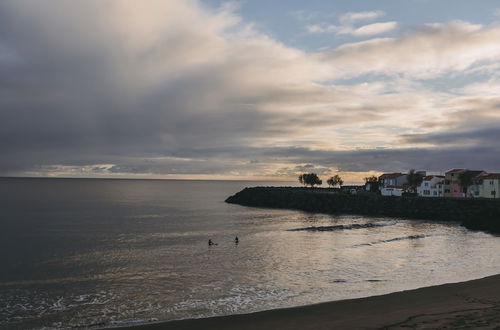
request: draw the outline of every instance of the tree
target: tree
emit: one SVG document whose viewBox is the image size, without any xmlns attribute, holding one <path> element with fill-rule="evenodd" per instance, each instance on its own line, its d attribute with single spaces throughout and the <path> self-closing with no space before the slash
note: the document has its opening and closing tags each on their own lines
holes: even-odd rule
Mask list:
<svg viewBox="0 0 500 330">
<path fill-rule="evenodd" d="M 472 185 L 474 177 L 477 176 L 477 173 L 473 171 L 466 171 L 459 174 L 460 185 L 463 193 L 466 195 L 467 195 L 467 193 L 468 187 Z"/>
<path fill-rule="evenodd" d="M 344 182 L 339 175 L 335 174 L 337 175 L 335 175 L 331 177 L 327 180 L 327 184 L 332 187 L 334 187 L 338 185 L 340 187 L 342 186 Z"/>
<path fill-rule="evenodd" d="M 367 177 L 364 178 L 365 183 L 371 182 L 369 183 L 378 182 L 378 178 L 374 175 L 373 176 Z"/>
<path fill-rule="evenodd" d="M 314 185 L 320 185 L 322 184 L 322 180 L 314 173 L 304 173 L 299 176 L 299 182 L 307 186 L 309 185 L 312 187 L 314 187 Z"/>
<path fill-rule="evenodd" d="M 415 169 L 411 169 L 408 173 L 407 177 L 407 181 L 409 186 L 412 190 L 414 190 L 422 183 L 423 179 L 424 176 L 420 173 L 416 172 Z"/>
<path fill-rule="evenodd" d="M 370 191 L 371 192 L 378 192 L 379 190 L 379 182 L 378 178 L 374 175 L 372 176 L 366 177 L 364 178 L 365 184 L 366 189 Z"/>
</svg>

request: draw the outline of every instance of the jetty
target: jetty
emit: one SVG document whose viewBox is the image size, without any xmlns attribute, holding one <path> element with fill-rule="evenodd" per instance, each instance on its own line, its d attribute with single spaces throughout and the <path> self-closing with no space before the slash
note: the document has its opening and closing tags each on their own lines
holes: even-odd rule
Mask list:
<svg viewBox="0 0 500 330">
<path fill-rule="evenodd" d="M 254 187 L 245 189 L 226 199 L 226 202 L 245 206 L 271 208 L 292 209 L 316 213 L 339 214 L 351 214 L 429 220 L 444 222 L 456 222 L 471 230 L 480 230 L 500 234 L 500 200 L 480 198 L 426 198 L 414 196 L 397 197 L 393 196 L 383 196 L 374 193 L 354 194 L 344 193 L 330 189 L 318 188 L 286 187 Z"/>
</svg>

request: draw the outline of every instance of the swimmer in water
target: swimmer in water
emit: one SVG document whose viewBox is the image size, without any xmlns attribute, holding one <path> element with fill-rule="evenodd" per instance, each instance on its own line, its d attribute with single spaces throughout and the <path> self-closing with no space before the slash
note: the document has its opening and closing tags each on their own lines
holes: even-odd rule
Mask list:
<svg viewBox="0 0 500 330">
<path fill-rule="evenodd" d="M 215 243 L 210 239 L 208 241 L 208 245 L 210 246 L 214 245 L 218 245 Z"/>
<path fill-rule="evenodd" d="M 239 240 L 237 236 L 236 236 L 234 241 L 236 245 L 237 244 L 239 243 Z"/>
</svg>

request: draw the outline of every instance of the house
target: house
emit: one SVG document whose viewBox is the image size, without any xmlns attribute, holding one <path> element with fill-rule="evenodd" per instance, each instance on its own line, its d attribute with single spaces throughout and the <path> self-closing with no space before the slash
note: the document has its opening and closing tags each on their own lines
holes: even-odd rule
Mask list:
<svg viewBox="0 0 500 330">
<path fill-rule="evenodd" d="M 484 174 L 479 176 L 475 178 L 475 183 L 478 189 L 474 191 L 474 197 L 493 198 L 500 198 L 500 173 L 492 173 L 490 174 Z"/>
<path fill-rule="evenodd" d="M 388 185 L 390 186 L 383 187 L 381 190 L 381 195 L 384 196 L 402 196 L 403 193 L 406 192 L 407 188 L 406 186 L 400 186 Z"/>
<path fill-rule="evenodd" d="M 464 197 L 464 195 L 462 191 L 462 187 L 460 185 L 459 175 L 464 172 L 468 170 L 464 169 L 453 169 L 446 172 L 445 175 L 444 193 L 444 197 Z"/>
<path fill-rule="evenodd" d="M 376 193 L 380 191 L 379 188 L 379 182 L 377 181 L 367 181 L 364 186 L 364 190 L 371 192 L 375 192 Z"/>
<path fill-rule="evenodd" d="M 445 176 L 430 175 L 424 177 L 421 184 L 417 188 L 417 192 L 418 196 L 425 197 L 444 197 L 444 186 Z"/>
<path fill-rule="evenodd" d="M 387 174 L 382 174 L 379 178 L 379 189 L 382 191 L 383 188 L 391 186 L 402 186 L 407 183 L 407 176 L 406 174 L 398 173 L 385 173 Z"/>
<path fill-rule="evenodd" d="M 483 179 L 484 177 L 489 175 L 488 173 L 484 172 L 480 174 L 473 178 L 472 183 L 467 189 L 466 197 L 474 198 L 483 197 Z"/>
<path fill-rule="evenodd" d="M 475 179 L 487 173 L 479 169 L 474 171 L 466 169 L 453 169 L 446 172 L 445 174 L 444 197 L 464 197 L 468 196 L 467 191 L 469 188 L 469 186 L 464 189 L 461 182 L 460 177 L 462 175 L 468 174 L 472 179 L 471 185 Z"/>
<path fill-rule="evenodd" d="M 341 186 L 340 190 L 345 193 L 348 193 L 353 195 L 357 194 L 358 191 L 363 191 L 365 186 L 361 185 L 344 185 L 346 186 Z"/>
</svg>

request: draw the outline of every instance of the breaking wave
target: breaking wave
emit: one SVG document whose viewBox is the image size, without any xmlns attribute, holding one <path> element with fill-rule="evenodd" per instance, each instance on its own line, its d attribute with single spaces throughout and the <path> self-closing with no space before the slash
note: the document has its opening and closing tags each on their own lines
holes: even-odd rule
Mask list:
<svg viewBox="0 0 500 330">
<path fill-rule="evenodd" d="M 413 240 L 425 238 L 430 237 L 435 235 L 425 235 L 421 234 L 423 235 L 413 235 L 401 237 L 398 237 L 390 239 L 376 241 L 368 243 L 357 244 L 352 246 L 350 246 L 350 248 L 354 248 L 366 246 L 370 246 L 387 243 L 406 240 Z"/>
<path fill-rule="evenodd" d="M 347 230 L 360 229 L 380 227 L 391 226 L 397 223 L 393 221 L 382 221 L 380 222 L 369 223 L 363 224 L 353 224 L 345 225 L 325 226 L 321 226 L 317 227 L 313 226 L 304 228 L 290 229 L 287 231 L 313 231 L 311 232 L 320 231 L 332 231 Z"/>
</svg>

